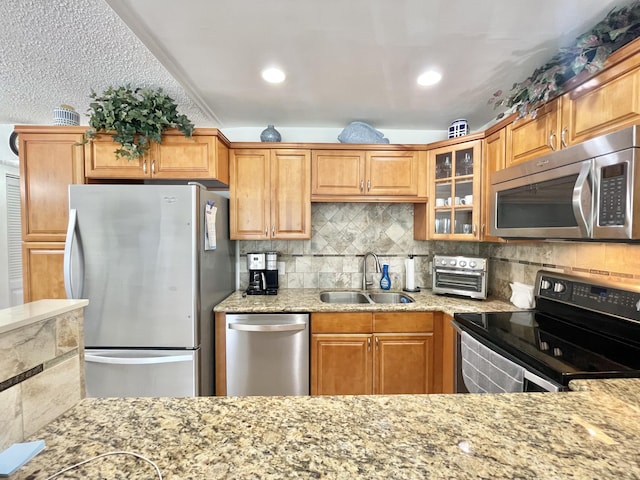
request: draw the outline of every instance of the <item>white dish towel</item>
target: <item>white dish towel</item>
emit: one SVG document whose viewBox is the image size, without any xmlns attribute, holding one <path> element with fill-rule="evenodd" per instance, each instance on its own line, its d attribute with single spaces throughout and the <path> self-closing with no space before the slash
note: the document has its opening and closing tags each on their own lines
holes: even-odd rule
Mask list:
<svg viewBox="0 0 640 480">
<path fill-rule="evenodd" d="M 524 368 L 509 360 L 483 345 L 466 332 L 461 332 L 462 373 L 464 382 L 470 393 L 510 393 L 523 391 Z"/>
</svg>

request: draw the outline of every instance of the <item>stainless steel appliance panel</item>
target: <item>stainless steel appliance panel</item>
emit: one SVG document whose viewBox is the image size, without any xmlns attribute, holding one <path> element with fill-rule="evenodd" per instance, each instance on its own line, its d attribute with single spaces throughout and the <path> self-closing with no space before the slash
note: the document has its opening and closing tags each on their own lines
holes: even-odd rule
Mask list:
<svg viewBox="0 0 640 480">
<path fill-rule="evenodd" d="M 640 206 L 640 176 L 636 167 L 640 145 L 640 125 L 635 125 L 493 173 L 491 177 L 491 221 L 489 228 L 492 235 L 508 238 L 541 238 L 611 240 L 640 240 L 640 222 L 634 218 Z"/>
<path fill-rule="evenodd" d="M 192 397 L 200 394 L 197 380 L 200 350 L 114 350 L 86 349 L 85 354 L 86 378 L 86 393 L 88 397 L 139 397 L 141 391 L 145 392 L 144 396 L 155 397 Z"/>
<path fill-rule="evenodd" d="M 226 318 L 226 365 L 227 395 L 232 396 L 259 395 L 310 395 L 309 369 L 309 357 L 310 326 L 308 314 L 228 314 Z"/>
<path fill-rule="evenodd" d="M 199 189 L 182 186 L 141 186 L 137 188 L 127 185 L 70 185 L 70 209 L 77 214 L 76 234 L 72 246 L 71 280 L 75 298 L 87 298 L 91 301 L 85 309 L 85 342 L 86 346 L 149 347 L 196 347 L 199 343 L 197 323 L 198 281 L 198 236 L 199 226 L 197 211 Z"/>
</svg>

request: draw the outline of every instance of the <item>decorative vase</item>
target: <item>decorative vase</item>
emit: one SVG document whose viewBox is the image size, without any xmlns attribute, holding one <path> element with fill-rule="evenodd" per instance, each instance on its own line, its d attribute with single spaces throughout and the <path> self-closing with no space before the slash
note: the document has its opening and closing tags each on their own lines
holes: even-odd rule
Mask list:
<svg viewBox="0 0 640 480">
<path fill-rule="evenodd" d="M 274 128 L 274 125 L 269 125 L 266 129 L 261 132 L 260 138 L 262 142 L 281 142 L 281 136 L 279 132 Z"/>
<path fill-rule="evenodd" d="M 380 282 L 380 288 L 384 290 L 389 290 L 391 286 L 391 281 L 389 275 L 388 268 L 388 264 L 384 264 L 383 267 L 383 271 L 382 276 Z"/>
</svg>

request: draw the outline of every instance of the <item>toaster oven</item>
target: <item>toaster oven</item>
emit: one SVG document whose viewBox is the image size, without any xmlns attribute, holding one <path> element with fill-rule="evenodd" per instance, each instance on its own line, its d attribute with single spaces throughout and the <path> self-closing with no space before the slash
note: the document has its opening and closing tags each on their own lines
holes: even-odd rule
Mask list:
<svg viewBox="0 0 640 480">
<path fill-rule="evenodd" d="M 476 299 L 486 299 L 487 295 L 487 271 L 488 263 L 486 258 L 434 255 L 432 263 L 432 292 L 438 294 L 448 294 L 465 296 Z"/>
</svg>

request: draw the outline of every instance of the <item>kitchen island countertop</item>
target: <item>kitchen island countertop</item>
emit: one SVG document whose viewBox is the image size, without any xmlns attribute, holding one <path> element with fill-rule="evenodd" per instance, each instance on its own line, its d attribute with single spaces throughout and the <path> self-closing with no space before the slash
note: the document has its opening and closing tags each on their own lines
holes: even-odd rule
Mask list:
<svg viewBox="0 0 640 480">
<path fill-rule="evenodd" d="M 188 398 L 86 399 L 32 437 L 46 440 L 46 449 L 11 477 L 15 480 L 43 479 L 66 466 L 105 452 L 118 450 L 136 452 L 156 462 L 166 480 L 188 479 L 375 478 L 413 479 L 434 478 L 489 479 L 640 478 L 640 410 L 636 407 L 640 393 L 640 380 L 609 380 L 601 389 L 597 381 L 577 381 L 577 392 L 553 393 L 315 397 L 213 397 Z M 65 479 L 102 478 L 155 479 L 152 466 L 130 456 L 114 456 L 93 461 L 60 477 Z"/>
<path fill-rule="evenodd" d="M 481 312 L 522 310 L 507 302 L 496 299 L 478 300 L 460 297 L 433 294 L 431 290 L 426 289 L 416 293 L 396 291 L 408 295 L 414 299 L 414 303 L 387 304 L 383 303 L 365 304 L 337 304 L 325 303 L 320 300 L 320 293 L 334 289 L 280 289 L 277 295 L 244 295 L 244 291 L 239 290 L 231 294 L 213 309 L 217 312 L 235 312 L 258 313 L 281 312 L 324 312 L 409 311 L 441 311 L 451 315 L 458 312 Z M 349 291 L 349 289 L 336 289 L 334 290 Z M 374 293 L 382 290 L 369 290 Z"/>
</svg>

